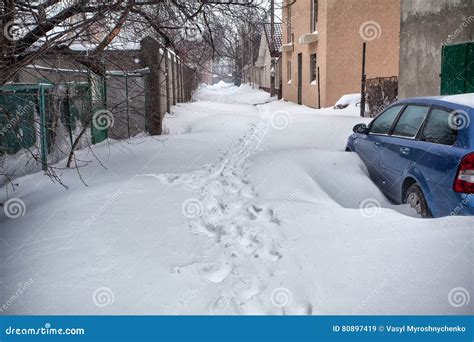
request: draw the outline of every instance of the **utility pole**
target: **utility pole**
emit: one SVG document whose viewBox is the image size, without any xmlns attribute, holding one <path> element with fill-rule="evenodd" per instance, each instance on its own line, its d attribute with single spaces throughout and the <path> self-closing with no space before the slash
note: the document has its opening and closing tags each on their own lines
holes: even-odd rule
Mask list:
<svg viewBox="0 0 474 342">
<path fill-rule="evenodd" d="M 321 109 L 321 96 L 320 79 L 320 68 L 321 67 L 317 66 L 317 78 L 318 94 L 318 109 Z"/>
<path fill-rule="evenodd" d="M 250 61 L 249 66 L 250 64 L 249 76 L 250 80 L 250 84 L 253 88 L 253 79 L 254 61 L 254 53 L 253 34 L 253 27 L 251 27 L 250 32 Z"/>
<path fill-rule="evenodd" d="M 240 77 L 240 81 L 238 82 L 238 86 L 240 86 L 242 82 L 243 79 L 244 81 L 245 74 L 244 76 L 245 58 L 245 50 L 244 52 L 245 46 L 244 29 L 242 26 L 240 29 L 240 35 L 241 41 L 240 39 L 241 53 L 241 62 Z"/>
<path fill-rule="evenodd" d="M 362 67 L 361 88 L 361 93 L 360 112 L 360 116 L 363 117 L 365 116 L 366 96 L 366 42 L 363 43 L 362 60 Z"/>
<path fill-rule="evenodd" d="M 275 30 L 274 9 L 275 11 L 274 5 L 275 7 L 275 0 L 271 0 L 270 13 L 270 27 L 271 25 L 270 31 L 271 29 L 270 48 L 271 54 L 273 54 L 273 52 L 275 45 L 274 38 Z M 271 96 L 274 97 L 275 95 L 275 80 L 276 76 L 275 63 L 275 57 L 271 55 Z"/>
</svg>

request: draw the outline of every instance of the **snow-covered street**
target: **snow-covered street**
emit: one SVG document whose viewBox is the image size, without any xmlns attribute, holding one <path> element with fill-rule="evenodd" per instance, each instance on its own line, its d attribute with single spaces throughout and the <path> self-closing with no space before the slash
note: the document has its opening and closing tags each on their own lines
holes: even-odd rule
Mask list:
<svg viewBox="0 0 474 342">
<path fill-rule="evenodd" d="M 165 119 L 166 135 L 158 137 L 139 136 L 130 140 L 105 142 L 93 147 L 94 156 L 88 148 L 77 153 L 84 166 L 76 170 L 58 169 L 67 190 L 40 173 L 20 178 L 14 193 L 10 187 L 1 189 L 0 203 L 9 196 L 21 199 L 26 205 L 25 215 L 13 220 L 0 211 L 0 244 L 1 304 L 6 302 L 20 289 L 24 289 L 1 314 L 307 314 L 318 315 L 341 314 L 466 314 L 474 312 L 474 300 L 461 307 L 453 306 L 451 291 L 462 288 L 474 294 L 474 226 L 472 217 L 450 217 L 439 219 L 413 218 L 406 206 L 393 206 L 368 177 L 365 166 L 356 154 L 345 152 L 345 144 L 354 124 L 370 121 L 358 117 L 358 108 L 316 110 L 291 103 L 271 100 L 269 94 L 244 85 L 239 88 L 222 83 L 214 86 L 201 86 L 195 94 L 195 102 L 176 105 Z"/>
</svg>

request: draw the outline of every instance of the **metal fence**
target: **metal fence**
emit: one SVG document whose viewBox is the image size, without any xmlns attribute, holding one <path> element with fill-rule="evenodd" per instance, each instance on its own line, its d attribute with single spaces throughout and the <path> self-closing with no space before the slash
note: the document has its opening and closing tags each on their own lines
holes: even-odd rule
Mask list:
<svg viewBox="0 0 474 342">
<path fill-rule="evenodd" d="M 369 109 L 368 113 L 366 111 L 366 116 L 370 117 L 374 117 L 380 113 L 392 103 L 398 99 L 398 78 L 395 76 L 391 77 L 384 77 L 368 79 L 366 84 L 367 88 L 367 102 Z"/>
<path fill-rule="evenodd" d="M 139 51 L 125 51 L 119 56 L 111 55 L 103 61 L 104 75 L 96 75 L 80 65 L 57 59 L 56 56 L 46 57 L 26 67 L 18 76 L 19 83 L 0 87 L 0 187 L 20 176 L 42 170 L 50 170 L 49 166 L 69 157 L 72 149 L 77 150 L 103 141 L 109 138 L 118 140 L 130 138 L 142 132 L 153 134 L 161 134 L 162 120 L 166 112 L 170 112 L 170 107 L 180 102 L 191 101 L 193 90 L 197 88 L 198 75 L 195 69 L 188 66 L 177 56 L 167 49 L 156 49 L 158 42 L 151 40 Z M 110 119 L 105 128 L 96 115 L 101 112 Z M 112 70 L 110 68 L 126 66 L 129 70 Z M 120 58 L 120 65 L 111 62 Z M 140 69 L 130 70 L 139 64 Z"/>
<path fill-rule="evenodd" d="M 78 149 L 85 147 L 90 141 L 99 142 L 107 137 L 107 132 L 95 130 L 91 124 L 91 117 L 94 107 L 92 85 L 89 81 L 85 83 L 74 83 L 52 84 L 48 83 L 8 85 L 0 88 L 0 187 L 20 176 L 41 170 L 47 170 L 48 166 L 68 156 L 74 143 Z M 88 134 L 81 134 L 82 130 L 87 126 Z M 101 105 L 97 102 L 96 107 Z"/>
</svg>

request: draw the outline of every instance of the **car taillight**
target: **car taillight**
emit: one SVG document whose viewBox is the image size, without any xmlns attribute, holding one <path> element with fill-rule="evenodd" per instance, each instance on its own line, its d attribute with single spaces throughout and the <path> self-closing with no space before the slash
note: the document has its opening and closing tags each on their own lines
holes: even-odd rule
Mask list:
<svg viewBox="0 0 474 342">
<path fill-rule="evenodd" d="M 454 191 L 461 193 L 474 194 L 474 153 L 471 153 L 462 159 L 454 186 Z"/>
</svg>

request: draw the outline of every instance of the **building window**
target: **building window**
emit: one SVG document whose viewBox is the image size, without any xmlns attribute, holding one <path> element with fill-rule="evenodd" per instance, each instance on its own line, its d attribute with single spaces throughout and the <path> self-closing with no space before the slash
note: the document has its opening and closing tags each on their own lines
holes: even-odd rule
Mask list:
<svg viewBox="0 0 474 342">
<path fill-rule="evenodd" d="M 287 43 L 292 43 L 293 39 L 292 38 L 293 34 L 292 33 L 292 14 L 291 5 L 288 5 L 287 10 L 287 16 L 286 20 L 287 28 Z"/>
<path fill-rule="evenodd" d="M 292 77 L 292 64 L 290 60 L 288 61 L 287 62 L 287 81 L 291 81 Z"/>
<path fill-rule="evenodd" d="M 311 32 L 313 32 L 317 31 L 318 13 L 318 0 L 311 0 Z"/>
<path fill-rule="evenodd" d="M 317 78 L 317 55 L 315 54 L 311 54 L 310 57 L 310 82 L 316 82 Z"/>
</svg>

